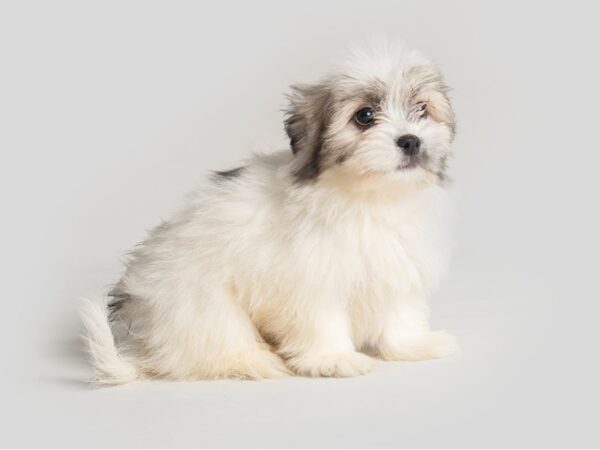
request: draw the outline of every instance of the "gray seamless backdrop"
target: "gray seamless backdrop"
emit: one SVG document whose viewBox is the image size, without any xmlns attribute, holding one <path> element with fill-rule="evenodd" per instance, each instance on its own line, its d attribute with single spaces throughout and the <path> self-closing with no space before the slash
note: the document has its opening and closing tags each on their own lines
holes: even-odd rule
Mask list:
<svg viewBox="0 0 600 450">
<path fill-rule="evenodd" d="M 301 1 L 205 2 L 0 2 L 1 271 L 2 277 L 0 401 L 1 446 L 96 447 L 100 446 L 325 447 L 473 447 L 598 447 L 600 312 L 598 287 L 599 221 L 599 2 L 565 1 Z M 314 80 L 353 43 L 361 43 L 376 35 L 400 38 L 437 60 L 452 88 L 459 123 L 453 174 L 460 195 L 456 227 L 457 247 L 449 276 L 433 300 L 433 324 L 460 336 L 464 353 L 455 359 L 416 363 L 383 363 L 370 375 L 352 379 L 288 379 L 259 382 L 228 381 L 177 383 L 159 382 L 96 390 L 85 383 L 91 374 L 78 345 L 77 299 L 114 283 L 122 268 L 118 259 L 174 208 L 210 169 L 228 169 L 251 151 L 269 151 L 286 146 L 281 113 L 288 84 Z"/>
</svg>

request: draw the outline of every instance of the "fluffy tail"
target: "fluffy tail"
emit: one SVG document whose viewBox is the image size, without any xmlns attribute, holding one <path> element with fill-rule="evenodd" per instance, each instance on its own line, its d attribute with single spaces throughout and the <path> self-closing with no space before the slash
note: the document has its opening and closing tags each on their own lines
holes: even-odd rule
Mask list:
<svg viewBox="0 0 600 450">
<path fill-rule="evenodd" d="M 95 376 L 92 382 L 103 385 L 109 385 L 122 384 L 134 381 L 139 378 L 137 368 L 120 354 L 115 344 L 114 337 L 109 324 L 108 318 L 107 299 L 101 296 L 91 299 L 85 299 L 80 311 L 80 315 L 84 328 L 84 342 L 95 370 Z"/>
</svg>

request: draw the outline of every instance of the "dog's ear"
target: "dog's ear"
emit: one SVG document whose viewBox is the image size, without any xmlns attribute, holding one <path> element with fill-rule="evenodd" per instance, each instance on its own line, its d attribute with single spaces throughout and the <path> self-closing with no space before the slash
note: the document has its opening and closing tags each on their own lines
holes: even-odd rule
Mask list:
<svg viewBox="0 0 600 450">
<path fill-rule="evenodd" d="M 428 113 L 435 121 L 446 124 L 449 128 L 451 132 L 452 138 L 454 138 L 456 126 L 455 114 L 452 105 L 451 101 L 448 95 L 448 88 L 443 84 L 435 89 L 430 90 L 424 93 L 423 97 L 426 98 L 428 106 Z"/>
<path fill-rule="evenodd" d="M 323 135 L 326 129 L 328 120 L 330 107 L 329 107 L 331 92 L 327 84 L 322 83 L 313 85 L 296 85 L 291 87 L 292 92 L 288 97 L 289 101 L 289 105 L 285 113 L 285 130 L 289 137 L 293 154 L 312 154 L 320 152 L 320 148 L 322 144 Z"/>
<path fill-rule="evenodd" d="M 437 67 L 432 63 L 427 64 L 415 67 L 409 70 L 406 75 L 408 81 L 414 95 L 413 101 L 426 103 L 429 116 L 435 121 L 446 124 L 449 128 L 453 138 L 455 133 L 455 115 L 449 95 L 449 89 Z"/>
</svg>

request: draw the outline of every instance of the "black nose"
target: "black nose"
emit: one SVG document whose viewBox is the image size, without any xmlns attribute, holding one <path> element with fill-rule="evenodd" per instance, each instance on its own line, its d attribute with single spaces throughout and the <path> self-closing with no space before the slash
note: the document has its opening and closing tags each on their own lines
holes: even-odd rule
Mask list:
<svg viewBox="0 0 600 450">
<path fill-rule="evenodd" d="M 398 146 L 402 149 L 403 153 L 409 156 L 412 156 L 418 154 L 420 149 L 420 141 L 418 137 L 410 134 L 406 134 L 398 138 L 396 142 Z"/>
</svg>

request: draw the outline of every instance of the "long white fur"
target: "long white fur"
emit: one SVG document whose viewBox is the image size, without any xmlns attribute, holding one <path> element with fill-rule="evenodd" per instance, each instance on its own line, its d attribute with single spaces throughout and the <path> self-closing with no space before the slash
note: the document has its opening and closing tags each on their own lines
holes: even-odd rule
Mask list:
<svg viewBox="0 0 600 450">
<path fill-rule="evenodd" d="M 108 314 L 107 307 L 107 299 L 102 296 L 98 296 L 84 300 L 80 310 L 80 314 L 86 333 L 85 337 L 86 349 L 96 370 L 94 381 L 99 384 L 119 384 L 134 381 L 138 378 L 136 367 L 120 355 L 116 347 L 112 331 L 107 319 Z"/>
<path fill-rule="evenodd" d="M 384 107 L 385 123 L 371 133 L 362 135 L 339 115 L 331 139 L 340 143 L 361 139 L 346 163 L 327 165 L 315 180 L 298 181 L 298 166 L 307 159 L 288 150 L 268 155 L 256 155 L 245 161 L 238 177 L 211 177 L 189 197 L 185 207 L 171 220 L 154 230 L 145 242 L 133 251 L 125 273 L 117 288 L 128 296 L 109 325 L 106 298 L 87 302 L 82 312 L 87 344 L 98 383 L 117 384 L 144 378 L 197 379 L 233 377 L 259 379 L 295 373 L 310 376 L 354 376 L 371 370 L 376 357 L 389 360 L 417 360 L 447 356 L 458 350 L 456 339 L 444 332 L 429 330 L 427 300 L 443 272 L 447 257 L 447 189 L 434 174 L 419 167 L 408 171 L 394 170 L 403 157 L 394 144 L 394 138 L 405 132 L 419 133 L 431 153 L 448 151 L 452 126 L 442 121 L 410 122 L 406 110 L 395 104 Z M 386 61 L 378 54 L 375 63 L 361 55 L 354 66 L 343 66 L 358 79 L 392 77 L 388 85 L 400 82 L 392 78 L 414 64 L 425 64 L 418 54 L 403 51 Z M 354 105 L 340 107 L 351 112 Z"/>
</svg>

